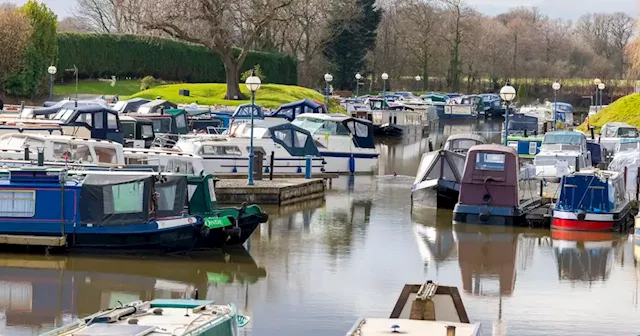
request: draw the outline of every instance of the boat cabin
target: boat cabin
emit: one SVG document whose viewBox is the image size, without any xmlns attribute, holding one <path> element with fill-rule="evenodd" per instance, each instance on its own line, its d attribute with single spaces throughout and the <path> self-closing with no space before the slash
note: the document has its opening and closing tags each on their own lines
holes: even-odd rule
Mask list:
<svg viewBox="0 0 640 336">
<path fill-rule="evenodd" d="M 282 122 L 267 120 L 254 121 L 253 136 L 256 139 L 270 139 L 287 150 L 291 156 L 303 156 L 310 155 L 319 157 L 320 154 L 311 134 L 306 130 L 292 123 Z M 228 135 L 232 137 L 241 138 L 251 138 L 251 123 L 243 122 L 245 123 L 237 123 L 229 130 Z"/>
<path fill-rule="evenodd" d="M 119 101 L 115 104 L 114 103 L 113 109 L 121 113 L 134 113 L 138 112 L 139 107 L 152 101 L 144 98 L 133 98 L 131 99 Z"/>
<path fill-rule="evenodd" d="M 19 119 L 32 119 L 40 117 L 44 117 L 44 119 L 48 119 L 52 115 L 57 113 L 61 110 L 76 109 L 74 108 L 89 106 L 100 106 L 108 108 L 108 105 L 106 101 L 102 99 L 84 100 L 74 100 L 67 99 L 57 102 L 45 102 L 44 107 L 42 108 L 26 108 L 21 111 L 19 115 Z M 3 115 L 3 117 L 8 117 L 8 115 Z"/>
<path fill-rule="evenodd" d="M 174 151 L 156 149 L 124 148 L 123 153 L 126 166 L 153 167 L 158 167 L 157 171 L 178 173 L 199 175 L 204 172 L 204 167 L 202 163 L 202 158 L 193 154 Z"/>
<path fill-rule="evenodd" d="M 347 114 L 355 118 L 365 119 L 366 120 L 372 121 L 372 115 L 370 106 L 364 103 L 350 103 L 346 105 Z"/>
<path fill-rule="evenodd" d="M 470 148 L 476 145 L 486 144 L 487 140 L 483 136 L 475 134 L 455 134 L 450 136 L 449 136 L 442 149 L 452 151 L 458 153 L 466 154 Z"/>
<path fill-rule="evenodd" d="M 358 118 L 354 118 L 341 114 L 301 114 L 291 123 L 308 131 L 316 140 L 323 141 L 328 141 L 333 137 L 350 137 L 352 142 L 355 147 L 364 148 L 375 148 L 374 142 L 373 125 L 370 121 Z"/>
<path fill-rule="evenodd" d="M 226 130 L 225 121 L 220 116 L 214 115 L 209 111 L 200 111 L 186 110 L 188 115 L 188 129 L 192 131 L 208 133 L 209 134 L 222 134 Z"/>
<path fill-rule="evenodd" d="M 166 100 L 157 99 L 148 102 L 139 106 L 136 113 L 145 114 L 162 114 L 162 110 L 177 109 L 177 105 L 171 102 Z"/>
<path fill-rule="evenodd" d="M 112 141 L 93 139 L 87 139 L 68 136 L 29 134 L 11 133 L 13 134 L 5 134 L 0 136 L 0 158 L 4 159 L 21 160 L 25 158 L 25 150 L 29 150 L 29 156 L 31 160 L 36 160 L 39 151 L 43 152 L 45 161 L 54 162 L 64 162 L 84 164 L 93 164 L 124 165 L 124 159 L 121 144 Z"/>
<path fill-rule="evenodd" d="M 186 134 L 189 132 L 188 123 L 188 117 L 186 111 L 182 109 L 166 109 L 161 111 L 161 113 L 148 113 L 140 114 L 142 113 L 129 114 L 127 115 L 133 118 L 144 118 L 153 122 L 153 131 L 157 134 Z"/>
<path fill-rule="evenodd" d="M 329 113 L 324 105 L 307 99 L 302 100 L 282 105 L 268 116 L 270 117 L 283 118 L 289 121 L 292 121 L 302 114 L 308 113 L 319 114 L 324 114 Z"/>
<path fill-rule="evenodd" d="M 609 122 L 611 123 L 606 123 L 602 126 L 598 140 L 598 144 L 599 142 L 608 153 L 614 153 L 616 145 L 620 139 L 636 139 L 640 138 L 640 135 L 637 128 L 626 123 L 620 122 Z"/>
<path fill-rule="evenodd" d="M 70 135 L 78 137 L 107 140 L 123 143 L 124 139 L 118 112 L 109 108 L 97 105 L 88 105 L 70 109 L 62 109 L 54 115 L 51 121 L 45 120 L 39 120 L 36 122 L 42 124 L 47 123 L 58 124 L 63 128 L 65 135 Z"/>
<path fill-rule="evenodd" d="M 535 157 L 534 163 L 536 168 L 536 175 L 541 179 L 546 179 L 559 182 L 560 177 L 570 172 L 583 169 L 592 166 L 591 152 L 589 152 L 585 135 L 583 133 L 571 131 L 554 131 L 545 133 L 539 153 Z"/>
<path fill-rule="evenodd" d="M 549 104 L 555 111 L 557 121 L 561 121 L 565 125 L 569 126 L 573 126 L 574 122 L 573 117 L 573 107 L 570 103 L 558 102 L 554 103 L 550 102 L 546 104 Z"/>
<path fill-rule="evenodd" d="M 614 155 L 622 152 L 640 150 L 640 138 L 621 138 L 616 144 L 614 151 Z"/>
<path fill-rule="evenodd" d="M 385 110 L 389 108 L 389 106 L 388 101 L 387 101 L 381 97 L 370 97 L 365 101 L 368 103 L 370 110 Z"/>
<path fill-rule="evenodd" d="M 155 138 L 154 125 L 152 120 L 144 118 L 134 118 L 130 116 L 126 116 L 122 115 L 120 119 L 124 140 L 124 147 L 143 148 L 150 148 Z"/>
</svg>

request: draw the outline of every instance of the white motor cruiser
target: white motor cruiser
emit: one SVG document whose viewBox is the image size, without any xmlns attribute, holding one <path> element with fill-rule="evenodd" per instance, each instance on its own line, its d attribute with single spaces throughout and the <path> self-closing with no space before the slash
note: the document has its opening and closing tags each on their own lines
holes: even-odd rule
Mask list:
<svg viewBox="0 0 640 336">
<path fill-rule="evenodd" d="M 559 183 L 561 177 L 575 171 L 592 166 L 591 155 L 587 148 L 586 138 L 583 133 L 571 131 L 553 131 L 545 134 L 539 153 L 535 157 L 534 162 L 537 178 Z"/>
</svg>

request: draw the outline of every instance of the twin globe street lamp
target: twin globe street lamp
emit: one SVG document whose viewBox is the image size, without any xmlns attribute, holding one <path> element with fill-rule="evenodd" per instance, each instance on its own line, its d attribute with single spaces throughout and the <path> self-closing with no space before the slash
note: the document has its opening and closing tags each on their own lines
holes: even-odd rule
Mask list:
<svg viewBox="0 0 640 336">
<path fill-rule="evenodd" d="M 251 92 L 251 114 L 250 121 L 251 125 L 250 136 L 249 166 L 248 177 L 248 185 L 252 186 L 254 183 L 253 176 L 254 178 L 254 116 L 256 108 L 255 107 L 255 92 L 260 88 L 261 84 L 260 78 L 255 75 L 255 70 L 252 70 L 251 76 L 248 77 L 245 82 L 246 86 Z"/>
<path fill-rule="evenodd" d="M 500 89 L 500 96 L 502 100 L 506 102 L 505 120 L 504 129 L 504 134 L 503 145 L 507 146 L 508 133 L 509 113 L 509 109 L 511 101 L 515 99 L 516 95 L 516 91 L 514 87 L 510 85 L 510 81 L 507 81 L 506 85 Z"/>
<path fill-rule="evenodd" d="M 554 91 L 554 121 L 553 128 L 554 132 L 556 130 L 557 118 L 557 93 L 560 88 L 561 88 L 561 84 L 557 82 L 555 82 L 552 84 L 552 88 Z"/>
<path fill-rule="evenodd" d="M 57 68 L 53 65 L 51 65 L 47 70 L 50 75 L 50 95 L 49 100 L 53 100 L 53 91 L 54 77 L 57 72 Z"/>
</svg>

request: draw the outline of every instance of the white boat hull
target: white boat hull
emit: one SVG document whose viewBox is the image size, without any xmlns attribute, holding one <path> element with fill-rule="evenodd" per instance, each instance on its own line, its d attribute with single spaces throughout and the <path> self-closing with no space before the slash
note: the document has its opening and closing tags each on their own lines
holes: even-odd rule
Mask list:
<svg viewBox="0 0 640 336">
<path fill-rule="evenodd" d="M 332 157 L 324 156 L 325 162 L 326 162 L 325 169 L 327 173 L 337 173 L 339 174 L 352 173 L 350 166 L 350 157 Z M 373 158 L 354 158 L 355 162 L 355 165 L 353 173 L 369 174 L 373 174 L 377 171 L 378 163 L 378 157 Z M 345 155 L 348 153 L 344 153 Z"/>
</svg>

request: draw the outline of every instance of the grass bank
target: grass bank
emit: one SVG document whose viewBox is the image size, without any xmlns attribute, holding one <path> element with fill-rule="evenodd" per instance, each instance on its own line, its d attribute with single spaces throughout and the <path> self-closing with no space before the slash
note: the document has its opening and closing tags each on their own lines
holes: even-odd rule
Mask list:
<svg viewBox="0 0 640 336">
<path fill-rule="evenodd" d="M 640 94 L 635 94 L 635 93 L 623 97 L 617 100 L 603 109 L 597 114 L 589 119 L 590 126 L 594 126 L 597 133 L 603 125 L 608 122 L 624 122 L 640 128 Z M 587 127 L 586 122 L 577 127 L 579 131 L 587 131 Z"/>
<path fill-rule="evenodd" d="M 116 81 L 115 85 L 111 87 L 111 83 L 107 81 L 88 80 L 78 81 L 78 93 L 81 94 L 110 95 L 128 96 L 136 93 L 140 91 L 140 80 L 120 80 Z M 69 82 L 71 83 L 59 84 L 54 85 L 54 94 L 60 96 L 73 96 L 76 91 L 76 87 L 75 82 Z"/>
<path fill-rule="evenodd" d="M 227 100 L 223 99 L 226 92 L 226 84 L 222 83 L 190 84 L 185 83 L 181 84 L 175 84 L 163 85 L 139 92 L 131 96 L 130 98 L 138 97 L 150 99 L 154 99 L 160 95 L 163 99 L 169 100 L 175 103 L 184 103 L 186 104 L 196 102 L 203 105 L 221 105 L 236 106 L 241 104 L 250 103 L 250 100 Z M 323 95 L 311 89 L 298 86 L 273 84 L 263 84 L 260 89 L 256 92 L 256 103 L 268 108 L 276 108 L 283 104 L 307 98 L 313 100 L 320 102 L 324 102 L 325 98 Z M 190 96 L 186 97 L 178 94 L 180 89 L 185 89 L 190 90 Z M 333 101 L 331 111 L 334 112 L 340 112 L 337 101 Z M 240 87 L 242 92 L 247 96 L 251 95 L 243 83 Z"/>
</svg>

